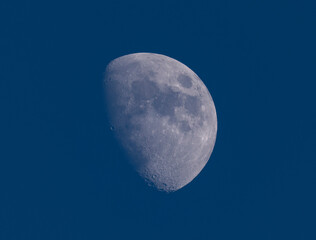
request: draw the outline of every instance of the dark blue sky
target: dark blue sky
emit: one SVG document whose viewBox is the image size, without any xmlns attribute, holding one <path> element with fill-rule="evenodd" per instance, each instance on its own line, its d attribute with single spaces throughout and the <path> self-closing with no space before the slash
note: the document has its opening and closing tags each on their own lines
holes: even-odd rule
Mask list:
<svg viewBox="0 0 316 240">
<path fill-rule="evenodd" d="M 316 5 L 314 1 L 232 1 L 119 1 L 3 1 L 0 4 L 0 240 L 40 239 L 212 239 L 217 240 L 246 239 L 316 239 L 316 191 L 316 140 L 315 79 Z M 107 63 L 117 57 L 134 52 L 153 52 L 167 55 L 184 63 L 198 74 L 212 94 L 218 113 L 218 137 L 211 159 L 199 176 L 184 188 L 172 194 L 166 194 L 148 189 L 125 163 L 125 159 L 110 137 L 105 120 L 102 78 Z"/>
</svg>

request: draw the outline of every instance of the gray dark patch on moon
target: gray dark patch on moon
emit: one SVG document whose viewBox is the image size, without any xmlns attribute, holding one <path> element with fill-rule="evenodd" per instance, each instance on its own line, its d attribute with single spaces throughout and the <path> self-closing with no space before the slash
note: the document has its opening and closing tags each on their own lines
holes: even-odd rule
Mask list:
<svg viewBox="0 0 316 240">
<path fill-rule="evenodd" d="M 183 87 L 188 88 L 192 87 L 192 82 L 190 77 L 186 75 L 182 74 L 180 74 L 178 78 L 178 80 Z"/>
<path fill-rule="evenodd" d="M 158 89 L 159 90 L 154 82 L 150 81 L 148 77 L 145 78 L 145 79 L 132 82 L 132 90 L 133 96 L 137 103 L 138 101 L 140 102 L 146 100 L 148 100 L 154 98 L 157 93 Z"/>
<path fill-rule="evenodd" d="M 193 115 L 197 115 L 198 114 L 200 110 L 201 104 L 200 99 L 199 101 L 198 97 L 194 96 L 186 96 L 185 100 L 184 105 L 187 110 L 189 114 Z"/>
<path fill-rule="evenodd" d="M 153 102 L 153 106 L 156 111 L 162 116 L 166 116 L 173 117 L 175 112 L 175 108 L 179 106 L 181 106 L 180 98 L 178 93 L 171 90 L 172 89 L 167 89 L 164 91 L 160 91 L 155 98 Z"/>
<path fill-rule="evenodd" d="M 187 121 L 181 121 L 180 125 L 180 129 L 185 132 L 187 132 L 191 130 L 191 128 L 188 123 Z"/>
<path fill-rule="evenodd" d="M 107 66 L 105 77 L 105 89 L 109 121 L 114 128 L 116 137 L 128 155 L 131 164 L 139 174 L 150 185 L 167 192 L 178 190 L 193 180 L 204 167 L 210 156 L 215 143 L 217 128 L 217 123 L 215 107 L 212 99 L 206 87 L 196 74 L 183 64 L 171 58 L 159 54 L 139 53 L 124 56 L 114 60 Z"/>
</svg>

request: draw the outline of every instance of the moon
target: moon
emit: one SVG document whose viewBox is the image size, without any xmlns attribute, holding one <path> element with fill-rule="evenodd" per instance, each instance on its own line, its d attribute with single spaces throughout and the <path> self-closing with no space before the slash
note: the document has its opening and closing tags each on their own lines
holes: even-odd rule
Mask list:
<svg viewBox="0 0 316 240">
<path fill-rule="evenodd" d="M 158 190 L 169 192 L 176 191 L 191 182 L 200 172 L 209 160 L 214 147 L 217 131 L 217 118 L 214 103 L 208 90 L 199 77 L 189 67 L 174 59 L 161 54 L 147 53 L 134 53 L 117 58 L 110 62 L 106 68 L 104 81 L 105 83 L 106 109 L 110 124 L 116 138 L 126 153 L 131 165 L 146 182 Z"/>
</svg>

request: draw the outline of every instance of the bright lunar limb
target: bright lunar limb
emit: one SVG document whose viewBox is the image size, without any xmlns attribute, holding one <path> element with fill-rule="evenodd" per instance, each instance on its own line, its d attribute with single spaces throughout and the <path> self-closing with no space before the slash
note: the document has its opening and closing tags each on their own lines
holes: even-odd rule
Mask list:
<svg viewBox="0 0 316 240">
<path fill-rule="evenodd" d="M 176 60 L 163 55 L 150 53 L 136 53 L 119 57 L 108 64 L 105 74 L 105 85 L 106 105 L 110 123 L 120 144 L 126 152 L 132 166 L 148 184 L 160 190 L 168 192 L 176 191 L 191 182 L 201 171 L 209 159 L 214 147 L 217 130 L 217 120 L 215 107 L 211 95 L 199 77 L 188 67 Z"/>
</svg>

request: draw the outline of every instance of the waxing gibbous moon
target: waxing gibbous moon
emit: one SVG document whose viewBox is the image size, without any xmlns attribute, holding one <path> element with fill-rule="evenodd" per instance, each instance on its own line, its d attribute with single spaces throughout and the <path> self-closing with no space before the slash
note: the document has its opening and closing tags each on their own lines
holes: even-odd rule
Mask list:
<svg viewBox="0 0 316 240">
<path fill-rule="evenodd" d="M 168 192 L 176 191 L 191 182 L 200 172 L 209 160 L 215 144 L 217 129 L 217 120 L 215 106 L 209 91 L 198 76 L 185 65 L 174 59 L 160 54 L 148 53 L 136 53 L 120 57 L 110 62 L 106 68 L 105 77 L 105 84 L 106 106 L 110 124 L 119 143 L 125 151 L 132 166 L 148 184 L 160 190 Z"/>
</svg>

